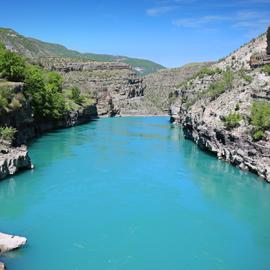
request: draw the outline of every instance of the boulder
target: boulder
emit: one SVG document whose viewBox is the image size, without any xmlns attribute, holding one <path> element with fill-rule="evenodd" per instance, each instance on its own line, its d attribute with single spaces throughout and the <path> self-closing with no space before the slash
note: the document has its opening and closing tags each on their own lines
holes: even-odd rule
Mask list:
<svg viewBox="0 0 270 270">
<path fill-rule="evenodd" d="M 0 252 L 2 253 L 10 251 L 15 249 L 20 248 L 20 247 L 25 245 L 27 241 L 28 240 L 24 237 L 17 236 L 5 234 L 4 233 L 0 233 Z M 1 270 L 1 266 L 0 269 Z"/>
</svg>

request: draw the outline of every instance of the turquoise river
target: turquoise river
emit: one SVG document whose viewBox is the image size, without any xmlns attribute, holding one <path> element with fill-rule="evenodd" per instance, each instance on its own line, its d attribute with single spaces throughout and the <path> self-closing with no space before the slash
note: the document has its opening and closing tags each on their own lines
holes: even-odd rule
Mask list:
<svg viewBox="0 0 270 270">
<path fill-rule="evenodd" d="M 243 172 L 198 149 L 192 142 L 184 139 L 179 128 L 170 125 L 167 117 L 152 117 L 140 118 L 125 118 L 103 119 L 70 129 L 51 132 L 36 140 L 30 146 L 30 153 L 35 169 L 0 182 L 0 231 L 28 237 L 28 244 L 24 248 L 8 254 L 1 258 L 8 266 L 10 270 L 189 270 L 270 270 L 270 186 L 254 175 Z"/>
</svg>

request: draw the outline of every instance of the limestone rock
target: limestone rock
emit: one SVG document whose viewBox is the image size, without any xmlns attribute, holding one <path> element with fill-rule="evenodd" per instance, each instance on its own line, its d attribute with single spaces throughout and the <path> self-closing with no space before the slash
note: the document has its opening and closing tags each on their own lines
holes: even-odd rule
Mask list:
<svg viewBox="0 0 270 270">
<path fill-rule="evenodd" d="M 120 115 L 133 114 L 134 110 L 140 114 L 141 110 L 140 103 L 144 96 L 144 92 L 145 86 L 142 78 L 138 77 L 136 72 L 132 69 L 130 65 L 118 62 L 102 62 L 86 61 L 76 62 L 76 60 L 60 58 L 56 58 L 52 59 L 48 58 L 41 59 L 41 65 L 48 70 L 54 70 L 61 73 L 64 78 L 64 88 L 68 89 L 75 86 L 80 88 L 81 92 L 93 96 L 97 101 L 97 112 L 99 117 Z"/>
<path fill-rule="evenodd" d="M 11 251 L 25 245 L 27 241 L 28 240 L 24 237 L 17 236 L 5 234 L 4 233 L 0 233 L 0 252 L 2 253 L 6 252 Z"/>
<path fill-rule="evenodd" d="M 0 262 L 0 270 L 5 270 L 6 269 L 4 263 Z"/>
<path fill-rule="evenodd" d="M 265 132 L 265 139 L 255 142 L 252 137 L 252 131 L 254 128 L 250 123 L 251 109 L 252 103 L 257 100 L 270 101 L 270 76 L 259 69 L 249 70 L 249 58 L 252 53 L 265 51 L 266 47 L 266 35 L 263 35 L 245 45 L 212 67 L 213 68 L 217 67 L 224 71 L 223 73 L 207 74 L 193 78 L 183 86 L 173 92 L 174 99 L 171 105 L 170 114 L 173 122 L 181 124 L 185 137 L 195 142 L 202 149 L 214 153 L 218 158 L 226 161 L 243 170 L 247 170 L 256 174 L 270 182 L 270 136 L 269 132 Z M 233 73 L 233 78 L 231 83 L 215 96 L 211 96 L 215 84 L 224 81 L 224 73 L 228 67 Z M 241 115 L 241 121 L 233 128 L 227 128 L 223 120 L 231 113 L 237 113 Z"/>
<path fill-rule="evenodd" d="M 267 36 L 267 54 L 270 55 L 270 26 L 268 27 Z"/>
<path fill-rule="evenodd" d="M 21 170 L 31 169 L 32 168 L 32 164 L 30 158 L 28 154 L 27 146 L 13 147 L 6 145 L 2 142 L 1 144 L 0 142 L 0 149 L 2 149 L 0 155 L 0 179 L 2 179 L 10 175 L 12 175 Z"/>
</svg>

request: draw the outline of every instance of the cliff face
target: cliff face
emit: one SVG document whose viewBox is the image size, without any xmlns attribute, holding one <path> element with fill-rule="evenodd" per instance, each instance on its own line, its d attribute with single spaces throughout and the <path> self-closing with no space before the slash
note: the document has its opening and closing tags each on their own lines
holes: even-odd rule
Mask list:
<svg viewBox="0 0 270 270">
<path fill-rule="evenodd" d="M 18 172 L 18 171 L 30 169 L 32 168 L 32 166 L 30 158 L 28 154 L 27 147 L 25 146 L 16 147 L 11 147 L 8 143 L 1 141 L 0 144 L 0 179 L 2 179 L 10 175 L 12 175 Z"/>
<path fill-rule="evenodd" d="M 184 66 L 179 68 L 165 69 L 152 74 L 150 74 L 144 77 L 145 90 L 144 93 L 143 106 L 148 113 L 152 114 L 163 114 L 167 115 L 168 113 L 170 97 L 170 93 L 174 91 L 175 88 L 186 80 L 190 78 L 202 68 L 209 66 L 214 63 L 208 62 L 203 63 L 196 63 L 188 64 Z"/>
<path fill-rule="evenodd" d="M 144 91 L 145 87 L 142 78 L 139 78 L 129 65 L 121 63 L 102 62 L 77 62 L 71 59 L 47 58 L 39 58 L 39 64 L 43 67 L 49 70 L 53 70 L 61 73 L 64 78 L 64 88 L 79 87 L 83 94 L 89 94 L 97 100 L 97 112 L 100 117 L 131 114 L 141 114 L 136 103 L 140 102 L 144 95 Z"/>
<path fill-rule="evenodd" d="M 29 157 L 27 148 L 25 145 L 29 140 L 38 136 L 45 132 L 55 129 L 61 128 L 65 128 L 85 123 L 97 117 L 97 109 L 95 104 L 83 107 L 79 106 L 77 110 L 68 111 L 63 118 L 58 120 L 46 119 L 42 119 L 38 120 L 34 119 L 32 108 L 28 100 L 24 98 L 23 83 L 17 83 L 5 82 L 1 84 L 3 88 L 3 84 L 12 92 L 16 93 L 17 97 L 20 96 L 21 102 L 20 106 L 17 107 L 12 110 L 5 111 L 0 113 L 0 126 L 4 126 L 16 128 L 17 132 L 13 144 L 8 143 L 4 141 L 0 141 L 0 180 L 19 171 L 32 168 L 30 157 Z"/>
<path fill-rule="evenodd" d="M 219 158 L 231 163 L 236 166 L 244 170 L 248 170 L 257 174 L 268 181 L 270 181 L 270 132 L 266 130 L 263 138 L 257 141 L 253 138 L 252 133 L 255 127 L 251 123 L 251 112 L 253 103 L 259 101 L 264 101 L 268 102 L 270 99 L 270 77 L 268 73 L 264 72 L 260 69 L 251 70 L 249 66 L 249 59 L 247 56 L 247 50 L 249 56 L 266 48 L 266 37 L 264 35 L 244 46 L 222 61 L 212 66 L 211 71 L 191 79 L 184 85 L 177 89 L 171 107 L 170 113 L 172 121 L 181 124 L 186 138 L 194 141 L 201 149 L 214 153 Z M 238 119 L 232 121 L 233 117 Z"/>
</svg>

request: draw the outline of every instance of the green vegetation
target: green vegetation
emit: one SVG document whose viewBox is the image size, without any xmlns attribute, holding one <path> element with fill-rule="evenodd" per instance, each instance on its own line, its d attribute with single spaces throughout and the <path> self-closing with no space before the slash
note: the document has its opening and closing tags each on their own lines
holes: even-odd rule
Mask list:
<svg viewBox="0 0 270 270">
<path fill-rule="evenodd" d="M 196 78 L 197 77 L 213 74 L 222 74 L 222 77 L 218 80 L 210 84 L 210 86 L 206 89 L 198 93 L 191 99 L 187 100 L 186 104 L 187 108 L 188 108 L 194 104 L 200 99 L 205 97 L 209 97 L 211 101 L 215 100 L 216 98 L 226 91 L 232 88 L 233 87 L 234 73 L 229 69 L 224 72 L 223 72 L 218 68 L 214 69 L 208 68 L 203 68 L 203 69 L 189 80 L 186 81 L 180 85 L 178 86 L 187 88 L 191 86 L 192 84 L 192 79 Z"/>
<path fill-rule="evenodd" d="M 34 110 L 35 118 L 49 118 L 58 119 L 63 117 L 65 113 L 65 101 L 64 97 L 62 93 L 62 86 L 63 80 L 61 76 L 57 73 L 53 72 L 45 72 L 41 69 L 34 66 L 29 66 L 26 70 L 25 82 L 26 86 L 26 92 L 31 98 L 31 102 Z"/>
<path fill-rule="evenodd" d="M 8 89 L 4 88 L 2 89 L 0 89 L 0 112 L 7 112 L 9 108 L 8 107 L 9 103 L 8 98 L 10 94 L 9 93 Z"/>
<path fill-rule="evenodd" d="M 269 129 L 270 127 L 270 103 L 266 101 L 256 101 L 252 103 L 251 112 L 251 124 L 256 127 L 253 131 L 252 136 L 255 141 L 259 140 L 263 138 L 265 130 Z"/>
<path fill-rule="evenodd" d="M 15 110 L 20 108 L 22 103 L 23 97 L 19 93 L 17 94 L 12 90 L 7 87 L 4 87 L 0 86 L 0 113 L 6 113 L 12 110 Z"/>
<path fill-rule="evenodd" d="M 245 70 L 243 69 L 242 68 L 239 72 L 239 76 L 243 79 L 249 83 L 251 83 L 253 81 L 253 77 L 249 75 L 247 75 Z"/>
<path fill-rule="evenodd" d="M 14 82 L 22 81 L 24 78 L 25 74 L 25 70 L 26 64 L 24 58 L 13 52 L 6 50 L 1 45 L 0 50 L 0 71 L 1 77 L 2 77 L 10 81 L 16 81 Z"/>
<path fill-rule="evenodd" d="M 1 140 L 12 141 L 14 138 L 17 131 L 15 128 L 11 127 L 0 127 L 0 138 Z"/>
<path fill-rule="evenodd" d="M 211 100 L 214 100 L 223 93 L 225 92 L 225 84 L 223 80 L 219 81 L 218 81 L 211 84 L 206 93 L 207 96 L 210 97 Z"/>
<path fill-rule="evenodd" d="M 262 71 L 268 74 L 269 76 L 270 74 L 270 64 L 266 64 L 268 65 L 264 65 L 262 68 Z"/>
<path fill-rule="evenodd" d="M 231 113 L 225 117 L 223 121 L 224 121 L 224 124 L 227 129 L 232 129 L 239 126 L 240 124 L 241 119 L 242 121 L 242 116 L 238 113 Z"/>
<path fill-rule="evenodd" d="M 71 90 L 71 94 L 70 98 L 76 103 L 78 104 L 82 104 L 84 100 L 83 96 L 81 96 L 81 93 L 79 88 L 77 87 L 73 87 Z"/>
<path fill-rule="evenodd" d="M 67 111 L 76 110 L 77 110 L 81 107 L 79 106 L 90 106 L 94 104 L 95 104 L 96 100 L 89 94 L 82 94 L 79 88 L 77 87 L 73 87 L 73 88 L 65 90 L 64 91 L 63 93 L 65 97 L 65 101 L 66 103 L 65 107 Z"/>
<path fill-rule="evenodd" d="M 218 68 L 215 68 L 203 67 L 198 73 L 194 75 L 194 79 L 195 77 L 199 77 L 201 80 L 204 76 L 208 75 L 209 76 L 217 74 L 221 74 L 222 72 L 222 70 Z"/>
<path fill-rule="evenodd" d="M 254 141 L 258 141 L 262 140 L 265 136 L 265 133 L 261 130 L 254 130 L 252 133 L 252 137 Z"/>
<path fill-rule="evenodd" d="M 270 103 L 266 101 L 254 101 L 251 110 L 251 124 L 259 128 L 264 130 L 269 128 L 270 126 Z"/>
<path fill-rule="evenodd" d="M 30 64 L 21 56 L 15 53 L 11 53 L 4 48 L 4 46 L 0 45 L 0 69 L 1 77 L 7 80 L 24 82 L 25 86 L 25 93 L 15 93 L 7 87 L 2 87 L 6 83 L 1 81 L 0 94 L 0 113 L 8 112 L 11 110 L 15 110 L 21 107 L 21 102 L 24 98 L 28 99 L 33 109 L 35 118 L 38 119 L 44 118 L 57 119 L 63 118 L 69 108 L 68 103 L 70 105 L 69 98 L 64 95 L 62 87 L 63 79 L 61 75 L 55 72 L 48 72 L 36 66 Z M 75 99 L 75 102 L 80 105 L 89 104 L 90 102 L 94 103 L 92 99 L 88 99 L 81 96 L 79 89 L 73 89 L 72 92 L 71 99 Z"/>
</svg>

